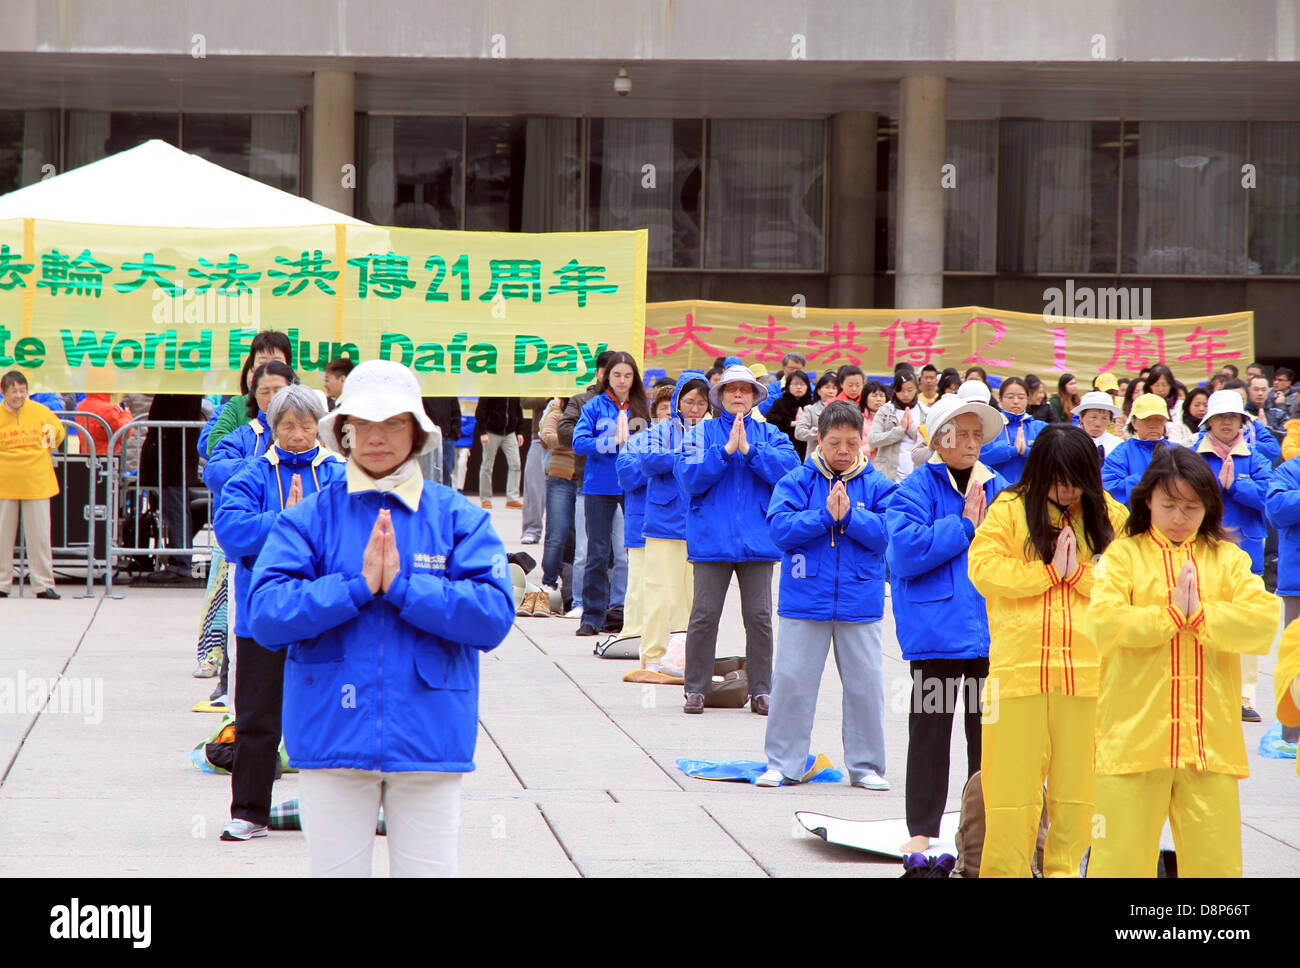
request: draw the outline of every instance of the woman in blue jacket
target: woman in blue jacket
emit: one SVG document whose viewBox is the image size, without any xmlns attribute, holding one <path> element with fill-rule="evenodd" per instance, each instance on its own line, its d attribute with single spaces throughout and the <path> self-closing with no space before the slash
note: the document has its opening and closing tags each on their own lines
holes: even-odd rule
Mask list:
<svg viewBox="0 0 1300 968">
<path fill-rule="evenodd" d="M 265 454 L 271 446 L 272 435 L 268 430 L 266 409 L 276 392 L 284 387 L 300 383 L 297 376 L 287 364 L 273 361 L 257 367 L 250 378 L 250 390 L 246 404 L 248 421 L 220 440 L 203 469 L 203 479 L 212 494 L 213 508 L 219 504 L 222 487 L 250 460 Z"/>
<path fill-rule="evenodd" d="M 617 455 L 633 434 L 649 426 L 649 407 L 636 362 L 627 352 L 614 353 L 595 394 L 584 406 L 573 433 L 572 450 L 586 458 L 582 488 L 587 544 L 582 599 L 583 613 L 576 635 L 595 636 L 606 623 L 608 608 L 623 603 L 610 603 L 610 574 L 608 563 L 613 550 L 615 513 L 621 507 L 623 494 L 618 479 L 615 464 Z"/>
<path fill-rule="evenodd" d="M 433 446 L 432 425 L 423 410 L 418 382 L 408 369 L 390 361 L 365 361 L 351 372 L 338 408 L 320 421 L 320 441 L 350 458 L 345 476 L 281 514 L 265 543 L 254 572 L 249 604 L 252 636 L 267 649 L 289 648 L 284 671 L 283 733 L 292 764 L 300 769 L 301 801 L 311 874 L 368 876 L 379 807 L 383 805 L 393 875 L 455 876 L 461 776 L 473 770 L 478 714 L 479 654 L 498 646 L 510 630 L 516 609 L 503 546 L 486 512 L 443 484 L 424 481 L 416 458 Z"/>
<path fill-rule="evenodd" d="M 686 530 L 689 560 L 694 564 L 694 595 L 686 646 L 685 713 L 700 714 L 712 680 L 719 619 L 733 572 L 739 584 L 746 639 L 746 668 L 752 713 L 767 715 L 770 703 L 772 647 L 771 596 L 772 565 L 781 557 L 765 523 L 774 485 L 800 464 L 789 438 L 776 427 L 754 419 L 750 412 L 768 392 L 744 365 L 732 365 L 710 391 L 710 403 L 721 412 L 718 417 L 692 427 L 674 464 L 674 476 L 689 498 Z"/>
<path fill-rule="evenodd" d="M 255 561 L 280 514 L 344 475 L 344 463 L 317 444 L 317 424 L 325 412 L 317 394 L 298 384 L 278 390 L 267 408 L 267 421 L 274 443 L 261 457 L 249 460 L 224 486 L 213 518 L 214 531 L 235 566 L 236 708 L 238 717 L 232 784 L 231 821 L 220 834 L 223 841 L 242 841 L 267 835 L 275 766 L 281 734 L 281 699 L 283 688 L 284 652 L 263 649 L 252 636 L 248 607 L 248 593 Z"/>
<path fill-rule="evenodd" d="M 1271 460 L 1252 443 L 1251 429 L 1255 422 L 1245 409 L 1240 395 L 1236 390 L 1228 389 L 1211 393 L 1201 425 L 1202 430 L 1193 447 L 1206 461 L 1218 480 L 1223 500 L 1223 526 L 1239 540 L 1240 547 L 1250 555 L 1252 573 L 1262 576 L 1264 568 L 1264 547 L 1266 535 L 1265 510 L 1273 469 Z M 1242 718 L 1244 722 L 1261 722 L 1262 718 L 1252 704 L 1258 683 L 1258 656 L 1242 654 Z"/>
<path fill-rule="evenodd" d="M 1039 432 L 1049 424 L 1034 418 L 1026 412 L 1028 405 L 1028 391 L 1024 381 L 1015 376 L 1003 380 L 999 388 L 999 398 L 1005 423 L 1000 433 L 984 445 L 979 458 L 985 465 L 999 474 L 1009 483 L 1018 483 L 1030 449 Z"/>
<path fill-rule="evenodd" d="M 843 689 L 842 732 L 845 760 L 853 787 L 886 791 L 882 641 L 887 533 L 884 513 L 896 487 L 889 477 L 873 468 L 862 453 L 862 416 L 855 406 L 836 400 L 820 414 L 818 445 L 805 462 L 778 482 L 766 515 L 772 539 L 783 552 L 779 604 L 779 650 L 775 665 L 772 704 L 765 737 L 766 772 L 757 780 L 759 786 L 775 786 L 802 778 L 808 756 L 819 685 L 832 641 Z"/>
<path fill-rule="evenodd" d="M 640 658 L 642 669 L 656 673 L 673 633 L 685 631 L 689 620 L 694 584 L 692 565 L 688 559 L 686 540 L 687 498 L 672 473 L 677 454 L 681 452 L 685 433 L 707 415 L 709 386 L 700 370 L 684 371 L 673 388 L 668 419 L 633 437 L 618 457 L 616 467 L 624 485 L 643 480 L 645 488 L 645 512 L 642 526 L 645 548 Z M 629 596 L 633 586 L 629 579 Z"/>
<path fill-rule="evenodd" d="M 1105 459 L 1102 469 L 1102 485 L 1118 503 L 1128 506 L 1131 493 L 1138 485 L 1157 450 L 1167 446 L 1179 446 L 1167 440 L 1168 409 L 1165 401 L 1155 394 L 1141 394 L 1134 400 L 1130 416 L 1133 435 L 1114 448 Z"/>
<path fill-rule="evenodd" d="M 906 784 L 907 852 L 924 850 L 938 834 L 947 796 L 952 722 L 958 693 L 964 690 L 968 776 L 979 770 L 981 755 L 981 690 L 988 673 L 989 635 L 985 602 L 968 577 L 966 556 L 976 530 L 995 496 L 1008 485 L 1005 479 L 979 461 L 984 440 L 1003 431 L 1003 418 L 990 406 L 948 395 L 935 403 L 928 414 L 925 430 L 934 454 L 898 486 L 886 515 L 890 544 L 887 552 L 896 630 L 904 659 L 910 662 L 913 686 L 910 710 Z"/>
</svg>

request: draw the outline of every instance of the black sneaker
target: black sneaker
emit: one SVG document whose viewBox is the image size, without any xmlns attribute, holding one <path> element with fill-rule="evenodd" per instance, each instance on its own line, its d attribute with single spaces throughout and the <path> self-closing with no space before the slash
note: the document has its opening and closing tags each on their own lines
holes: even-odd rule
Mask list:
<svg viewBox="0 0 1300 968">
<path fill-rule="evenodd" d="M 599 630 L 595 627 L 589 624 L 582 624 L 575 633 L 578 636 L 582 636 L 587 637 L 599 635 Z"/>
<path fill-rule="evenodd" d="M 34 598 L 49 600 L 58 600 L 62 598 L 52 587 L 36 594 Z"/>
<path fill-rule="evenodd" d="M 1250 723 L 1258 723 L 1262 722 L 1262 718 L 1258 711 L 1254 709 L 1252 703 L 1243 699 L 1242 710 L 1242 721 Z"/>
</svg>

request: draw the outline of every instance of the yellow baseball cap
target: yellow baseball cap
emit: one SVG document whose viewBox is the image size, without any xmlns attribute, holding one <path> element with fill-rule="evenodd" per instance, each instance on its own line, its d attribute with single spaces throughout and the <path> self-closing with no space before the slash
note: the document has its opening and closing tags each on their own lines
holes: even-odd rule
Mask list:
<svg viewBox="0 0 1300 968">
<path fill-rule="evenodd" d="M 765 376 L 769 372 L 764 364 L 760 363 L 755 363 L 750 366 L 750 370 L 755 378 Z"/>
<path fill-rule="evenodd" d="M 1158 395 L 1144 393 L 1135 399 L 1131 412 L 1131 419 L 1142 419 L 1158 415 L 1168 419 L 1168 411 L 1166 401 Z"/>
<path fill-rule="evenodd" d="M 1117 378 L 1110 371 L 1099 375 L 1094 382 L 1094 388 L 1100 391 L 1104 391 L 1112 393 L 1118 392 L 1119 387 Z"/>
</svg>

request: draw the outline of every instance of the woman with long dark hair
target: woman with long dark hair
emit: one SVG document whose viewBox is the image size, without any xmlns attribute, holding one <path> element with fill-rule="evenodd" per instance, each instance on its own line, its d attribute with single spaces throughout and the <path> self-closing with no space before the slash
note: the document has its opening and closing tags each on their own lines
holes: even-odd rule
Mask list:
<svg viewBox="0 0 1300 968">
<path fill-rule="evenodd" d="M 1207 411 L 1209 397 L 1211 392 L 1205 387 L 1199 385 L 1190 389 L 1182 403 L 1182 422 L 1192 440 L 1200 433 L 1200 424 Z"/>
<path fill-rule="evenodd" d="M 1058 392 L 1051 397 L 1050 405 L 1053 415 L 1053 422 L 1064 423 L 1071 423 L 1073 410 L 1080 402 L 1077 380 L 1073 373 L 1063 373 L 1058 381 Z"/>
<path fill-rule="evenodd" d="M 1026 461 L 1022 478 L 996 498 L 973 538 L 968 555 L 970 579 L 987 601 L 990 647 L 981 765 L 987 827 L 980 876 L 1030 877 L 1041 812 L 1043 783 L 1047 782 L 1047 810 L 1051 825 L 1044 850 L 1043 875 L 1050 877 L 1076 876 L 1091 839 L 1093 788 L 1092 756 L 1099 673 L 1099 652 L 1083 627 L 1094 579 L 1093 558 L 1106 550 L 1128 513 L 1101 488 L 1099 453 L 1091 438 L 1081 429 L 1057 423 L 1041 430 Z"/>
<path fill-rule="evenodd" d="M 614 536 L 615 513 L 621 505 L 623 494 L 616 472 L 616 457 L 631 436 L 650 425 L 649 406 L 635 358 L 625 352 L 616 352 L 610 358 L 595 395 L 585 404 L 573 434 L 573 451 L 586 458 L 582 488 L 587 541 L 587 561 L 582 592 L 583 615 L 576 635 L 595 636 L 612 617 L 606 612 L 622 602 L 609 602 L 610 584 L 609 559 L 612 551 L 626 553 Z"/>
<path fill-rule="evenodd" d="M 1054 413 L 1052 407 L 1047 398 L 1047 393 L 1041 379 L 1034 374 L 1027 374 L 1024 379 L 1028 396 L 1028 404 L 1026 410 L 1034 419 L 1049 423 L 1054 421 Z"/>
<path fill-rule="evenodd" d="M 920 421 L 917 416 L 918 386 L 914 373 L 909 369 L 899 373 L 894 378 L 890 400 L 880 408 L 867 428 L 866 441 L 874 451 L 870 457 L 872 464 L 890 480 L 896 483 L 902 480 L 912 469 L 911 452 L 917 441 Z"/>
<path fill-rule="evenodd" d="M 1099 565 L 1085 628 L 1100 649 L 1101 665 L 1097 719 L 1095 821 L 1105 832 L 1093 841 L 1088 876 L 1155 877 L 1162 829 L 1168 818 L 1176 847 L 1180 877 L 1240 877 L 1242 870 L 1238 781 L 1249 773 L 1239 709 L 1242 655 L 1264 655 L 1270 650 L 1278 619 L 1277 600 L 1251 570 L 1250 556 L 1230 540 L 1222 525 L 1223 507 L 1219 484 L 1205 459 L 1190 449 L 1170 446 L 1157 452 L 1132 495 L 1125 535 L 1111 543 Z"/>
<path fill-rule="evenodd" d="M 828 403 L 836 399 L 839 393 L 838 374 L 833 370 L 827 370 L 817 379 L 813 392 L 814 399 L 803 406 L 802 413 L 795 430 L 795 439 L 806 446 L 810 442 L 815 445 L 818 438 L 818 424 L 821 413 Z"/>
<path fill-rule="evenodd" d="M 813 404 L 812 385 L 808 375 L 802 370 L 795 370 L 786 377 L 783 392 L 765 415 L 767 422 L 772 424 L 782 431 L 788 437 L 802 461 L 806 453 L 807 441 L 797 438 L 796 432 L 801 411 Z"/>
</svg>

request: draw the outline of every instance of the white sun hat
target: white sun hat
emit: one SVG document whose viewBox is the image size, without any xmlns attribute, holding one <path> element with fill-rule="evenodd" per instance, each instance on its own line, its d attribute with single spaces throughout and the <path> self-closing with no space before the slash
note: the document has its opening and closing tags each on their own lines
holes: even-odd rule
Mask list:
<svg viewBox="0 0 1300 968">
<path fill-rule="evenodd" d="M 750 385 L 754 392 L 752 406 L 756 407 L 767 399 L 768 389 L 756 379 L 750 369 L 746 365 L 733 365 L 726 368 L 719 382 L 710 388 L 709 397 L 710 403 L 719 410 L 725 409 L 721 395 L 723 388 L 729 383 L 744 382 Z"/>
<path fill-rule="evenodd" d="M 1235 414 L 1250 419 L 1250 416 L 1245 409 L 1241 395 L 1234 389 L 1214 391 L 1207 400 L 1207 410 L 1199 425 L 1202 428 L 1206 427 L 1211 418 L 1218 415 Z"/>
<path fill-rule="evenodd" d="M 926 436 L 932 447 L 938 432 L 945 425 L 963 414 L 975 414 L 980 420 L 986 444 L 1001 433 L 1005 425 L 1002 415 L 990 405 L 976 401 L 962 400 L 958 396 L 949 394 L 941 397 L 929 410 L 925 426 Z"/>
<path fill-rule="evenodd" d="M 420 456 L 431 451 L 435 445 L 434 425 L 423 409 L 419 382 L 409 368 L 388 360 L 373 360 L 360 363 L 348 375 L 336 410 L 323 417 L 318 424 L 318 438 L 331 450 L 341 452 L 339 417 L 350 416 L 373 422 L 382 421 L 399 414 L 411 413 L 416 425 L 427 434 L 424 448 L 411 456 Z"/>
<path fill-rule="evenodd" d="M 1078 416 L 1088 410 L 1103 410 L 1109 412 L 1114 419 L 1122 415 L 1121 409 L 1115 405 L 1113 399 L 1110 394 L 1104 391 L 1094 390 L 1086 393 L 1082 396 L 1080 404 L 1071 410 L 1073 415 Z"/>
</svg>

